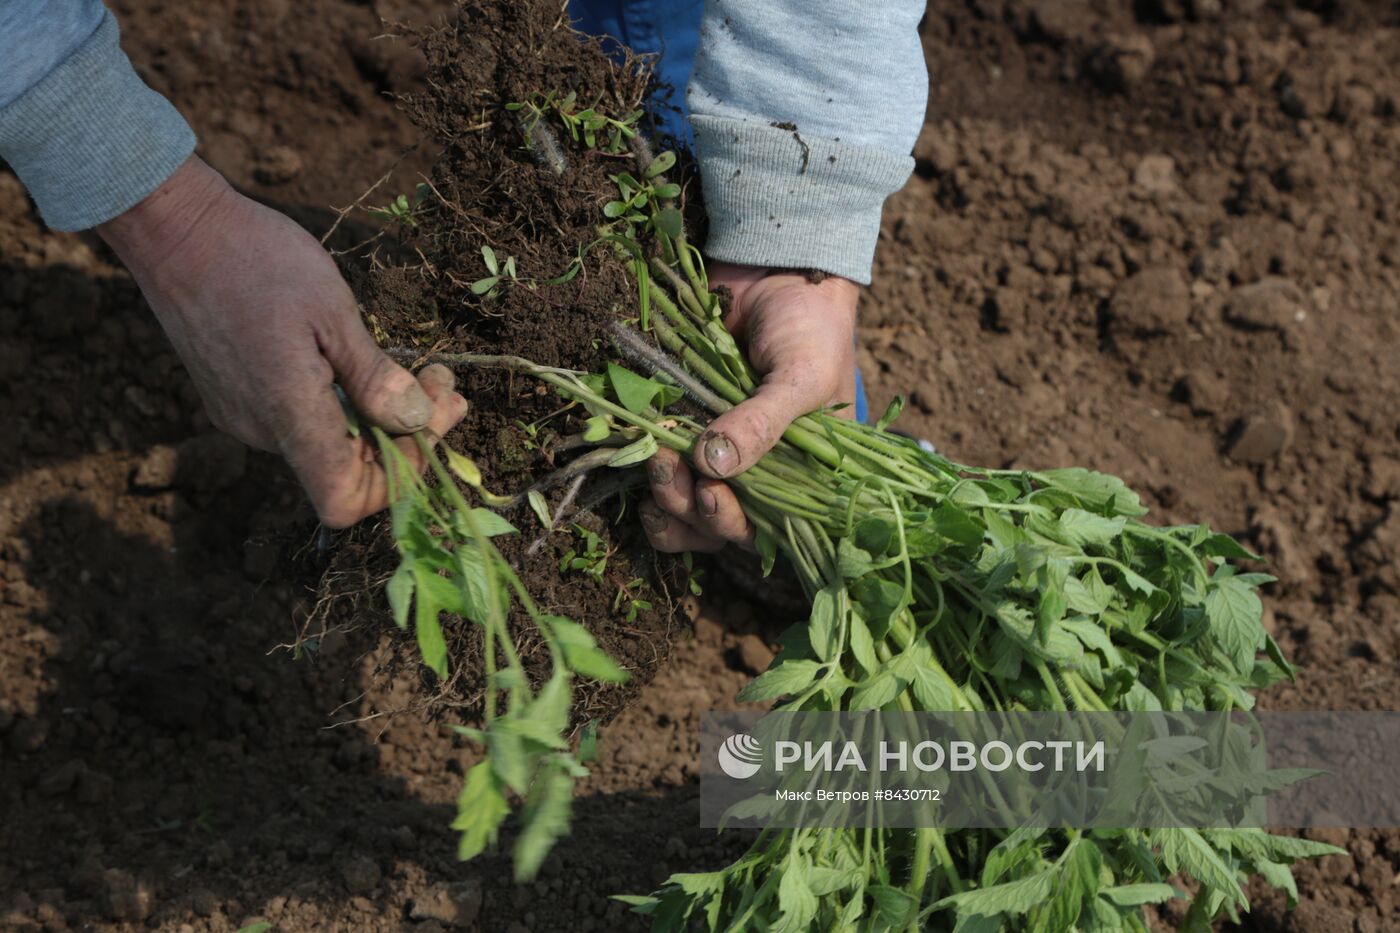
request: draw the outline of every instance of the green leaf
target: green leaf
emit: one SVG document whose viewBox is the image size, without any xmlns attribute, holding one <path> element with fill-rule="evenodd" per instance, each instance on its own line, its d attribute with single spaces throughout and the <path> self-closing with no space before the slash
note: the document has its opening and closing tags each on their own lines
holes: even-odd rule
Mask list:
<svg viewBox="0 0 1400 933">
<path fill-rule="evenodd" d="M 477 530 L 488 539 L 502 535 L 519 533 L 517 529 L 498 514 L 485 508 L 478 507 L 471 509 L 471 516 Z"/>
<path fill-rule="evenodd" d="M 905 405 L 905 398 L 901 395 L 896 395 L 888 405 L 886 409 L 877 422 L 876 426 L 876 430 L 883 431 L 892 423 L 896 420 L 901 413 Z"/>
<path fill-rule="evenodd" d="M 603 208 L 603 213 L 605 217 L 612 219 L 622 216 L 628 209 L 629 205 L 625 202 L 617 200 L 611 200 L 606 203 Z"/>
<path fill-rule="evenodd" d="M 683 215 L 677 208 L 664 208 L 655 215 L 653 223 L 658 231 L 668 237 L 675 239 L 683 235 L 684 229 Z"/>
<path fill-rule="evenodd" d="M 500 282 L 500 276 L 492 276 L 472 282 L 469 288 L 470 292 L 475 295 L 482 295 L 488 293 Z"/>
<path fill-rule="evenodd" d="M 448 677 L 447 649 L 438 616 L 442 610 L 462 614 L 466 608 L 461 594 L 452 581 L 421 565 L 414 565 L 413 570 L 417 592 L 415 622 L 416 641 L 423 661 L 441 680 Z"/>
<path fill-rule="evenodd" d="M 843 592 L 838 586 L 830 585 L 814 594 L 808 628 L 809 642 L 820 660 L 831 661 L 840 648 L 840 625 L 838 615 L 840 596 Z"/>
<path fill-rule="evenodd" d="M 1117 477 L 1075 467 L 1042 471 L 1031 475 L 1045 485 L 1071 493 L 1085 505 L 1117 515 L 1138 516 L 1148 511 L 1141 505 L 1138 495 L 1130 489 Z"/>
<path fill-rule="evenodd" d="M 407 563 L 401 563 L 385 587 L 395 623 L 400 629 L 406 628 L 414 589 L 414 577 L 411 565 Z"/>
<path fill-rule="evenodd" d="M 611 432 L 611 425 L 609 419 L 604 416 L 594 416 L 586 419 L 583 435 L 583 440 L 590 443 L 595 443 L 603 440 L 608 437 Z"/>
<path fill-rule="evenodd" d="M 1133 883 L 1101 889 L 1097 894 L 1115 905 L 1123 907 L 1134 907 L 1146 904 L 1166 902 L 1180 896 L 1181 892 L 1169 884 L 1157 883 Z"/>
<path fill-rule="evenodd" d="M 879 709 L 891 702 L 899 695 L 901 686 L 899 681 L 891 671 L 886 669 L 881 671 L 857 686 L 850 697 L 850 710 Z"/>
<path fill-rule="evenodd" d="M 1247 903 L 1244 893 L 1240 888 L 1234 872 L 1222 859 L 1220 854 L 1197 830 L 1186 828 L 1172 828 L 1153 831 L 1153 836 L 1162 846 L 1162 858 L 1169 872 L 1186 871 L 1202 883 L 1225 895 L 1230 902 L 1238 904 Z"/>
<path fill-rule="evenodd" d="M 813 893 L 819 897 L 823 897 L 854 886 L 861 877 L 860 872 L 854 868 L 835 868 L 824 866 L 814 866 L 807 871 L 807 882 Z"/>
<path fill-rule="evenodd" d="M 1236 670 L 1246 674 L 1253 668 L 1255 655 L 1263 647 L 1266 634 L 1261 622 L 1262 605 L 1257 593 L 1234 577 L 1218 577 L 1211 582 L 1205 601 L 1205 610 L 1210 623 L 1210 631 L 1215 640 L 1231 658 Z"/>
<path fill-rule="evenodd" d="M 1090 567 L 1082 578 L 1070 576 L 1065 582 L 1065 596 L 1070 609 L 1093 616 L 1101 615 L 1110 605 L 1114 596 L 1113 589 L 1105 583 L 1095 567 Z"/>
<path fill-rule="evenodd" d="M 273 923 L 266 921 L 259 921 L 239 928 L 235 933 L 265 933 L 273 929 Z"/>
<path fill-rule="evenodd" d="M 1250 551 L 1241 545 L 1231 536 L 1220 533 L 1215 533 L 1208 536 L 1199 546 L 1199 550 L 1202 555 L 1209 557 L 1252 560 L 1257 561 L 1264 560 L 1261 556 Z"/>
<path fill-rule="evenodd" d="M 907 893 L 897 888 L 886 885 L 872 885 L 866 890 L 873 900 L 879 918 L 892 929 L 899 929 L 907 925 L 918 903 Z"/>
<path fill-rule="evenodd" d="M 853 529 L 852 539 L 857 546 L 874 557 L 882 557 L 888 553 L 896 537 L 896 528 L 892 521 L 883 518 L 871 516 L 856 523 Z"/>
<path fill-rule="evenodd" d="M 654 187 L 653 191 L 654 197 L 662 199 L 673 199 L 679 196 L 681 192 L 681 188 L 679 184 L 673 183 L 665 183 Z"/>
<path fill-rule="evenodd" d="M 637 464 L 650 458 L 660 449 L 654 435 L 646 434 L 639 439 L 620 449 L 609 458 L 608 467 L 621 468 Z"/>
<path fill-rule="evenodd" d="M 584 725 L 580 732 L 579 746 L 577 758 L 580 763 L 587 764 L 597 759 L 598 749 L 598 729 L 599 721 L 595 718 Z"/>
<path fill-rule="evenodd" d="M 1067 609 L 1067 599 L 1065 593 L 1065 584 L 1068 577 L 1070 566 L 1067 560 L 1050 560 L 1040 568 L 1036 574 L 1040 592 L 1036 610 L 1036 636 L 1043 645 L 1047 642 L 1052 627 L 1062 619 Z"/>
<path fill-rule="evenodd" d="M 549 680 L 544 684 L 527 709 L 526 715 L 531 719 L 542 723 L 557 733 L 562 733 L 568 725 L 572 695 L 570 674 L 562 670 L 556 670 Z"/>
<path fill-rule="evenodd" d="M 465 861 L 479 854 L 495 840 L 499 827 L 509 811 L 500 778 L 493 772 L 490 761 L 481 761 L 469 770 L 457 802 L 457 816 L 451 827 L 462 833 L 458 849 L 458 858 Z"/>
<path fill-rule="evenodd" d="M 888 632 L 892 616 L 898 613 L 904 605 L 904 590 L 901 585 L 885 579 L 873 576 L 868 576 L 854 583 L 850 589 L 851 595 L 861 606 L 865 619 L 876 642 L 882 640 Z"/>
<path fill-rule="evenodd" d="M 556 841 L 568 832 L 571 808 L 573 781 L 566 773 L 552 769 L 536 780 L 522 812 L 523 828 L 513 849 L 514 863 L 514 875 L 516 882 L 528 881 L 534 878 L 545 857 Z"/>
<path fill-rule="evenodd" d="M 1257 829 L 1215 830 L 1210 832 L 1211 838 L 1228 843 L 1234 851 L 1249 859 L 1290 860 L 1347 854 L 1347 850 L 1329 844 L 1297 837 L 1272 835 Z"/>
<path fill-rule="evenodd" d="M 488 271 L 494 275 L 498 273 L 499 269 L 496 256 L 493 249 L 489 245 L 483 244 L 480 251 Z"/>
<path fill-rule="evenodd" d="M 741 702 L 757 702 L 799 692 L 812 685 L 816 680 L 822 667 L 819 662 L 806 659 L 795 659 L 781 662 L 763 673 L 741 690 L 736 698 Z"/>
<path fill-rule="evenodd" d="M 944 502 L 933 510 L 931 517 L 938 534 L 960 546 L 976 546 L 982 543 L 985 532 L 983 526 L 974 519 L 971 513 L 950 502 Z"/>
<path fill-rule="evenodd" d="M 858 579 L 867 575 L 873 570 L 874 564 L 871 554 L 859 547 L 852 537 L 840 538 L 837 547 L 837 559 L 838 571 L 843 579 L 851 580 Z"/>
<path fill-rule="evenodd" d="M 1007 914 L 1020 914 L 1027 913 L 1052 895 L 1060 873 L 1050 870 L 1042 870 L 1025 878 L 953 895 L 935 903 L 934 907 L 956 907 L 959 913 L 978 914 L 991 917 Z"/>
<path fill-rule="evenodd" d="M 527 501 L 542 527 L 549 529 L 553 524 L 548 505 L 542 493 L 532 488 L 527 494 Z"/>
<path fill-rule="evenodd" d="M 921 667 L 916 670 L 912 685 L 912 690 L 920 708 L 927 711 L 947 711 L 960 709 L 960 705 L 954 692 L 954 686 L 943 672 L 929 667 Z"/>
<path fill-rule="evenodd" d="M 572 671 L 583 676 L 602 681 L 619 683 L 626 682 L 630 677 L 607 654 L 598 648 L 593 635 L 576 622 L 561 616 L 545 616 L 541 618 L 554 633 L 559 642 L 566 663 Z"/>
<path fill-rule="evenodd" d="M 519 737 L 526 743 L 522 746 L 527 754 L 536 754 L 544 750 L 565 751 L 569 748 L 566 741 L 558 730 L 542 720 L 526 718 L 530 713 L 526 711 L 523 716 L 511 716 L 494 720 L 493 729 Z"/>
<path fill-rule="evenodd" d="M 779 908 L 781 912 L 781 922 L 776 929 L 788 931 L 806 931 L 816 916 L 818 905 L 817 899 L 807 884 L 806 873 L 807 862 L 788 862 L 779 881 Z"/>
<path fill-rule="evenodd" d="M 645 174 L 647 178 L 653 178 L 667 171 L 675 165 L 676 161 L 676 156 L 674 152 L 667 150 L 656 155 L 652 161 L 647 167 Z"/>
<path fill-rule="evenodd" d="M 654 400 L 661 389 L 660 384 L 615 364 L 609 364 L 607 368 L 608 380 L 620 404 L 629 411 L 635 414 L 646 414 L 651 408 Z"/>
<path fill-rule="evenodd" d="M 1060 535 L 1060 539 L 1069 544 L 1080 547 L 1093 546 L 1108 546 L 1122 533 L 1126 520 L 1122 517 L 1108 518 L 1077 508 L 1067 508 L 1061 514 L 1057 522 Z"/>
<path fill-rule="evenodd" d="M 777 544 L 774 538 L 763 529 L 759 529 L 755 536 L 754 547 L 760 557 L 762 577 L 766 578 L 770 575 L 776 563 L 777 551 Z"/>
<path fill-rule="evenodd" d="M 849 640 L 852 653 L 861 666 L 868 673 L 873 674 L 879 667 L 879 662 L 876 655 L 873 640 L 869 629 L 860 613 L 853 611 L 849 616 L 850 631 Z"/>
</svg>

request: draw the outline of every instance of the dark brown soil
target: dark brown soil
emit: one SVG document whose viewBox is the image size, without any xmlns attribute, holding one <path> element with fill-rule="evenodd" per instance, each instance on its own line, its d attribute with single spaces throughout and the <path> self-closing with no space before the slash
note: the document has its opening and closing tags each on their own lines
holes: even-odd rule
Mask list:
<svg viewBox="0 0 1400 933">
<path fill-rule="evenodd" d="M 565 163 L 555 167 L 540 159 L 541 146 L 529 147 L 521 116 L 504 105 L 572 92 L 605 112 L 624 115 L 639 107 L 649 80 L 644 68 L 615 66 L 598 45 L 567 28 L 556 3 L 466 3 L 441 25 L 412 30 L 406 39 L 426 55 L 429 81 L 403 102 L 436 157 L 412 221 L 385 229 L 386 236 L 343 255 L 345 265 L 380 343 L 411 357 L 463 352 L 516 355 L 550 366 L 597 372 L 609 358 L 606 324 L 629 310 L 635 289 L 622 263 L 606 250 L 593 250 L 572 280 L 547 287 L 534 282 L 559 277 L 596 238 L 601 205 L 617 192 L 608 175 L 635 167 L 630 150 L 611 156 L 557 139 L 552 145 Z M 633 522 L 616 527 L 589 509 L 560 516 L 560 530 L 532 549 L 541 532 L 527 505 L 507 514 L 525 534 L 499 542 L 543 610 L 582 618 L 606 650 L 633 675 L 625 687 L 583 682 L 575 687 L 577 719 L 609 721 L 665 659 L 672 643 L 673 562 L 658 563 Z M 475 457 L 489 488 L 505 494 L 522 491 L 568 461 L 555 442 L 582 423 L 537 381 L 499 370 L 475 369 L 458 373 L 472 410 L 444 442 Z M 379 634 L 387 618 L 383 584 L 398 562 L 385 521 L 358 528 L 311 566 L 321 577 L 319 611 L 308 630 L 319 635 L 328 627 Z M 478 710 L 484 684 L 480 629 L 458 624 L 447 631 L 452 676 L 441 685 L 421 665 L 411 632 L 397 635 L 384 674 L 417 670 L 434 713 L 453 706 L 469 714 Z M 607 571 L 599 580 L 577 571 L 560 575 L 561 557 L 584 547 L 575 523 L 603 537 Z M 547 678 L 550 658 L 523 609 L 512 620 L 525 667 Z M 491 249 L 500 271 L 510 262 L 518 279 L 506 278 L 485 294 L 475 295 L 469 285 L 491 274 L 482 250 Z M 653 606 L 628 621 L 623 614 L 633 598 Z M 546 493 L 553 515 L 566 492 L 562 485 Z M 364 203 L 394 199 L 393 190 L 367 194 Z M 591 489 L 606 478 L 585 488 L 579 501 L 597 500 Z M 622 503 L 608 500 L 598 506 L 616 513 Z M 551 132 L 541 119 L 534 133 Z"/>
<path fill-rule="evenodd" d="M 1280 580 L 1266 600 L 1278 639 L 1304 666 L 1297 683 L 1264 698 L 1271 708 L 1395 708 L 1400 698 L 1400 389 L 1395 362 L 1400 351 L 1400 19 L 1394 4 L 1358 2 L 963 0 L 936 5 L 924 28 L 933 86 L 916 176 L 888 207 L 874 285 L 862 306 L 862 359 L 876 410 L 895 392 L 913 393 L 904 425 L 966 463 L 1088 466 L 1121 473 L 1143 491 L 1161 520 L 1207 520 L 1267 553 Z M 457 915 L 486 932 L 632 929 L 608 893 L 648 889 L 670 872 L 718 867 L 743 843 L 696 828 L 694 731 L 700 710 L 729 707 L 785 620 L 714 586 L 691 637 L 602 735 L 602 756 L 577 802 L 575 830 L 532 886 L 512 888 L 504 857 L 457 864 L 447 823 L 469 752 L 416 712 L 382 716 L 423 696 L 411 670 L 385 685 L 372 673 L 389 655 L 332 635 L 299 661 L 273 647 L 294 641 L 313 600 L 278 563 L 288 528 L 306 528 L 298 491 L 266 457 L 238 454 L 210 434 L 194 393 L 127 277 L 91 238 L 43 232 L 14 177 L 0 173 L 0 422 L 12 444 L 0 465 L 0 928 L 229 929 L 261 916 L 283 929 L 431 929 Z M 419 137 L 383 93 L 423 92 L 421 59 L 378 36 L 378 16 L 421 23 L 442 10 L 405 2 L 128 3 L 115 3 L 137 66 L 191 118 L 213 163 L 249 192 L 284 207 L 319 234 Z M 1328 833 L 1352 853 L 1301 869 L 1299 909 L 1263 894 L 1245 925 L 1256 930 L 1400 930 L 1400 832 Z M 434 153 L 411 154 L 381 190 L 410 191 Z M 506 393 L 472 398 L 478 409 L 525 402 Z M 477 279 L 469 242 L 462 244 L 462 272 Z M 463 439 L 474 455 L 495 442 Z"/>
</svg>

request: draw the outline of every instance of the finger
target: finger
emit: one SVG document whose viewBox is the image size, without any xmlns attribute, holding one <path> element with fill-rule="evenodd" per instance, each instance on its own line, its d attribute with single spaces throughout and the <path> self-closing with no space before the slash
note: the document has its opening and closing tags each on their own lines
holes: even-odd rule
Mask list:
<svg viewBox="0 0 1400 933">
<path fill-rule="evenodd" d="M 698 517 L 694 495 L 694 476 L 676 451 L 661 449 L 647 461 L 648 478 L 654 501 L 662 510 L 685 522 L 694 524 Z"/>
<path fill-rule="evenodd" d="M 328 384 L 299 401 L 296 417 L 289 419 L 278 444 L 306 490 L 322 522 L 330 528 L 345 528 L 387 507 L 388 487 L 383 467 L 375 460 L 371 443 L 365 438 L 348 438 L 341 406 Z M 431 373 L 419 386 L 432 407 L 425 429 L 435 441 L 452 428 L 467 413 L 467 401 L 451 389 L 451 380 Z M 424 467 L 422 455 L 412 438 L 400 438 L 396 443 L 418 470 Z"/>
<path fill-rule="evenodd" d="M 321 350 L 331 364 L 339 383 L 354 406 L 369 422 L 395 434 L 408 434 L 425 427 L 434 414 L 434 405 L 421 384 L 409 371 L 396 363 L 379 348 L 358 318 L 347 314 L 335 333 L 322 338 Z"/>
<path fill-rule="evenodd" d="M 703 477 L 695 482 L 695 500 L 699 517 L 695 527 L 708 535 L 747 547 L 753 543 L 754 529 L 743 511 L 738 499 L 732 490 L 722 481 Z"/>
<path fill-rule="evenodd" d="M 830 393 L 800 369 L 782 369 L 767 375 L 752 397 L 714 420 L 701 438 L 695 465 L 703 473 L 715 478 L 724 478 L 737 475 L 753 465 L 777 443 L 783 432 L 796 418 L 822 407 Z"/>
<path fill-rule="evenodd" d="M 667 553 L 678 553 L 687 551 L 714 553 L 723 549 L 727 542 L 723 539 L 709 535 L 666 513 L 652 501 L 646 500 L 639 507 L 644 530 L 652 547 L 659 551 Z"/>
</svg>

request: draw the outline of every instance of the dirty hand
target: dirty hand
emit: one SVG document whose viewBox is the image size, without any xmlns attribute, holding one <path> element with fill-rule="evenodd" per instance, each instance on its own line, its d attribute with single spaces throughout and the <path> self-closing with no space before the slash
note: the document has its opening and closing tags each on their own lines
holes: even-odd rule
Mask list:
<svg viewBox="0 0 1400 933">
<path fill-rule="evenodd" d="M 643 525 L 653 546 L 662 551 L 718 551 L 729 542 L 750 546 L 754 532 L 732 490 L 722 480 L 746 470 L 771 449 L 795 418 L 824 407 L 855 400 L 854 332 L 859 285 L 832 275 L 815 284 L 802 272 L 713 263 L 709 275 L 711 286 L 728 285 L 734 297 L 725 325 L 738 340 L 762 380 L 752 398 L 714 420 L 698 442 L 695 474 L 674 451 L 661 450 L 647 462 L 652 498 L 641 507 Z"/>
<path fill-rule="evenodd" d="M 424 429 L 436 440 L 459 421 L 468 407 L 445 367 L 428 367 L 416 379 L 377 348 L 360 319 L 354 299 L 334 263 L 317 241 L 288 218 L 237 193 L 210 167 L 193 155 L 159 189 L 128 211 L 96 229 L 130 270 L 191 375 L 214 424 L 250 446 L 281 453 L 295 470 L 324 524 L 343 528 L 387 506 L 387 482 L 369 437 L 351 438 L 332 383 L 338 383 L 361 415 L 395 435 Z M 421 465 L 419 450 L 409 437 L 398 440 L 405 454 Z"/>
</svg>

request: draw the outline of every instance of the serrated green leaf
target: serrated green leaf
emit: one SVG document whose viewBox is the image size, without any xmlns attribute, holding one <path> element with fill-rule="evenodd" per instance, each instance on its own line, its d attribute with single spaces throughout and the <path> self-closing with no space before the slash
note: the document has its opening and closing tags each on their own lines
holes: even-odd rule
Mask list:
<svg viewBox="0 0 1400 933">
<path fill-rule="evenodd" d="M 956 907 L 959 913 L 978 914 L 991 917 L 1007 914 L 1020 914 L 1027 913 L 1052 895 L 1060 873 L 1046 869 L 1016 880 L 949 896 L 936 903 L 934 907 Z"/>
<path fill-rule="evenodd" d="M 410 563 L 401 563 L 386 585 L 386 592 L 395 623 L 401 629 L 406 628 L 414 590 L 414 575 Z"/>
<path fill-rule="evenodd" d="M 477 530 L 486 537 L 491 538 L 502 535 L 518 533 L 518 529 L 498 514 L 488 509 L 478 507 L 471 509 L 471 516 Z"/>
<path fill-rule="evenodd" d="M 1110 887 L 1101 889 L 1098 894 L 1113 904 L 1122 907 L 1134 907 L 1146 904 L 1166 902 L 1180 896 L 1181 892 L 1169 884 L 1159 883 L 1135 883 Z"/>
<path fill-rule="evenodd" d="M 503 785 L 487 761 L 481 761 L 469 770 L 457 801 L 457 815 L 451 827 L 461 833 L 457 855 L 460 860 L 468 860 L 480 853 L 495 840 L 498 829 L 510 810 L 503 793 Z"/>
<path fill-rule="evenodd" d="M 1255 655 L 1264 647 L 1265 631 L 1261 623 L 1262 605 L 1257 594 L 1234 576 L 1212 580 L 1205 602 L 1205 612 L 1210 621 L 1210 632 L 1214 639 L 1231 658 L 1236 670 L 1246 674 L 1253 668 Z"/>
<path fill-rule="evenodd" d="M 1031 475 L 1049 487 L 1069 492 L 1083 503 L 1099 510 L 1106 511 L 1111 515 L 1138 516 L 1148 511 L 1141 505 L 1138 495 L 1130 489 L 1117 477 L 1076 467 L 1046 470 Z"/>
<path fill-rule="evenodd" d="M 819 662 L 805 659 L 795 659 L 782 662 L 762 673 L 739 692 L 737 699 L 741 702 L 757 702 L 799 692 L 815 682 L 822 667 Z"/>
<path fill-rule="evenodd" d="M 573 782 L 569 776 L 559 771 L 547 771 L 535 782 L 527 799 L 521 817 L 523 828 L 513 848 L 515 882 L 527 881 L 534 878 L 545 857 L 558 839 L 567 834 L 570 820 Z"/>
<path fill-rule="evenodd" d="M 891 670 L 885 669 L 857 685 L 850 698 L 850 710 L 879 709 L 894 700 L 900 692 L 900 682 Z"/>
<path fill-rule="evenodd" d="M 782 919 L 773 929 L 797 933 L 808 930 L 817 913 L 819 903 L 806 881 L 806 862 L 790 863 L 783 868 L 778 890 L 778 901 Z"/>
<path fill-rule="evenodd" d="M 415 633 L 417 645 L 423 661 L 441 680 L 448 677 L 447 649 L 438 616 L 442 610 L 462 615 L 466 608 L 460 592 L 451 581 L 420 565 L 414 565 L 413 570 L 417 594 L 415 602 Z"/>
<path fill-rule="evenodd" d="M 1126 520 L 1122 517 L 1107 518 L 1078 508 L 1067 508 L 1061 513 L 1057 522 L 1060 540 L 1077 547 L 1096 546 L 1102 547 L 1110 544 L 1122 533 Z"/>
</svg>

